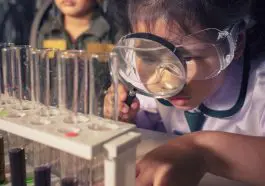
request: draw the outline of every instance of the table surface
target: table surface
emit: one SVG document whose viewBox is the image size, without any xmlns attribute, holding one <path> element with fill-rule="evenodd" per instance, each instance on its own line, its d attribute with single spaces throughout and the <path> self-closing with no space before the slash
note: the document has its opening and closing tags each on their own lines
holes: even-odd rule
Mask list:
<svg viewBox="0 0 265 186">
<path fill-rule="evenodd" d="M 139 133 L 140 131 L 142 134 L 142 142 L 138 145 L 137 150 L 137 156 L 139 159 L 145 154 L 155 148 L 163 144 L 169 140 L 170 139 L 171 139 L 177 136 L 175 136 L 162 133 L 155 132 L 147 130 L 139 129 Z M 199 186 L 248 186 L 245 184 L 232 181 L 219 177 L 209 174 L 207 174 L 202 180 Z"/>
</svg>

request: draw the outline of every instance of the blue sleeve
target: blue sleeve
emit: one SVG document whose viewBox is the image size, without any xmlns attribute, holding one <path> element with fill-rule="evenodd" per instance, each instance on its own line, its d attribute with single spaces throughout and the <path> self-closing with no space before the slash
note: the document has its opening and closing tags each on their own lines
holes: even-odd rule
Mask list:
<svg viewBox="0 0 265 186">
<path fill-rule="evenodd" d="M 149 112 L 145 110 L 141 110 L 137 113 L 136 120 L 136 126 L 139 128 L 150 130 L 162 132 L 166 132 L 166 130 L 162 121 L 160 114 L 158 113 Z"/>
</svg>

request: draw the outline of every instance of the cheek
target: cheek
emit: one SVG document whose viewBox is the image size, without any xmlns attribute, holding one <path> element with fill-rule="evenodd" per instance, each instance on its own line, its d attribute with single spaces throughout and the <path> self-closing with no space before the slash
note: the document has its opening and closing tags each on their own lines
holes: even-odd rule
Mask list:
<svg viewBox="0 0 265 186">
<path fill-rule="evenodd" d="M 216 91 L 216 89 L 218 89 L 222 84 L 222 80 L 221 82 L 219 78 L 214 79 L 208 80 L 194 81 L 188 82 L 188 87 L 190 87 L 193 93 L 197 92 L 195 93 L 199 95 L 202 94 L 198 92 L 207 92 L 203 94 L 206 95 L 211 94 L 211 93 Z"/>
<path fill-rule="evenodd" d="M 189 81 L 187 85 L 193 100 L 196 103 L 193 103 L 198 105 L 201 103 L 206 99 L 211 96 L 223 85 L 224 81 L 225 74 L 223 72 L 216 77 L 212 79 L 199 81 Z"/>
<path fill-rule="evenodd" d="M 62 5 L 63 0 L 55 0 L 55 2 L 56 6 L 60 8 Z"/>
<path fill-rule="evenodd" d="M 94 2 L 93 0 L 79 0 L 78 3 L 78 8 L 84 10 L 86 10 L 90 8 Z"/>
<path fill-rule="evenodd" d="M 188 79 L 201 80 L 216 74 L 220 69 L 220 65 L 219 58 L 215 57 L 209 57 L 198 60 L 193 60 L 188 62 L 187 65 L 187 75 Z"/>
</svg>

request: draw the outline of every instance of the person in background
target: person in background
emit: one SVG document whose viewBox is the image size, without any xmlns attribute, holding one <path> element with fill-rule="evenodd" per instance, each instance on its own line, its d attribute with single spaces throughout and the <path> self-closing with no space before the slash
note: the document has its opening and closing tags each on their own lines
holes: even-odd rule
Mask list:
<svg viewBox="0 0 265 186">
<path fill-rule="evenodd" d="M 62 50 L 84 50 L 90 53 L 95 53 L 108 52 L 112 47 L 116 40 L 116 30 L 111 22 L 103 11 L 101 6 L 102 2 L 95 0 L 54 0 L 48 4 L 46 9 L 41 17 L 41 21 L 36 21 L 34 27 L 35 30 L 31 36 L 37 35 L 36 39 L 32 39 L 33 46 L 40 48 L 56 48 Z M 102 116 L 103 110 L 102 112 L 104 94 L 107 88 L 110 86 L 111 80 L 108 64 L 106 60 L 105 62 L 94 63 L 95 79 L 95 90 L 99 98 L 98 104 L 98 115 Z M 67 68 L 67 74 L 69 74 L 67 82 L 70 88 L 67 91 L 67 96 L 68 100 L 71 100 L 73 93 L 73 76 L 72 78 L 74 68 Z M 72 108 L 72 104 L 70 101 L 68 107 Z M 82 73 L 78 75 L 82 78 Z M 36 29 L 39 30 L 36 35 Z M 81 78 L 80 81 L 84 81 Z"/>
<path fill-rule="evenodd" d="M 58 13 L 56 17 L 52 16 L 48 16 L 47 20 L 44 20 L 39 30 L 37 41 L 37 47 L 41 48 L 42 47 L 48 48 L 52 46 L 61 49 L 87 49 L 89 43 L 115 43 L 114 38 L 111 37 L 110 34 L 112 27 L 105 17 L 104 13 L 96 0 L 55 0 L 54 2 L 56 5 L 56 9 L 58 9 Z"/>
<path fill-rule="evenodd" d="M 195 186 L 207 172 L 226 178 L 243 182 L 254 185 L 265 185 L 264 173 L 265 169 L 265 101 L 263 93 L 265 89 L 265 72 L 264 1 L 260 0 L 222 0 L 218 1 L 204 0 L 145 0 L 128 0 L 129 19 L 134 33 L 148 33 L 149 38 L 153 37 L 168 46 L 173 46 L 187 66 L 187 74 L 186 85 L 181 92 L 166 99 L 154 99 L 155 105 L 148 107 L 156 109 L 161 116 L 162 122 L 167 132 L 181 135 L 147 154 L 137 165 L 136 186 L 171 186 L 175 185 L 182 186 Z M 119 105 L 120 113 L 120 120 L 129 122 L 134 121 L 140 108 L 143 109 L 142 104 L 146 101 L 143 97 L 142 100 L 135 99 L 130 107 L 125 103 L 129 91 L 121 84 L 119 88 L 120 101 Z M 111 104 L 114 91 L 112 86 L 105 98 L 104 114 L 107 118 L 112 111 Z M 132 68 L 134 63 L 145 65 L 146 69 L 151 68 L 155 64 L 142 61 L 130 61 Z M 139 58 L 149 56 L 143 52 L 138 52 Z M 153 90 L 147 84 L 144 90 Z M 170 83 L 171 79 L 165 80 L 169 76 L 165 76 L 163 80 Z M 136 91 L 142 88 L 134 84 Z M 140 65 L 135 71 L 141 73 Z M 225 61 L 221 69 L 220 65 L 221 61 Z M 153 61 L 159 63 L 158 59 Z"/>
</svg>

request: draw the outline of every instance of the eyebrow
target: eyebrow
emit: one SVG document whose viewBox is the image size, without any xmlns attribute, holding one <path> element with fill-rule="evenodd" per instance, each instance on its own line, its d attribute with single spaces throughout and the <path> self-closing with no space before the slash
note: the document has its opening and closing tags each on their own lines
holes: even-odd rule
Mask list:
<svg viewBox="0 0 265 186">
<path fill-rule="evenodd" d="M 203 54 L 204 55 L 210 51 L 206 49 L 210 48 L 208 47 L 203 47 L 192 49 L 187 49 L 183 47 L 179 47 L 178 50 L 181 50 L 181 52 L 184 57 L 187 56 L 195 56 L 199 55 L 198 56 Z"/>
</svg>

